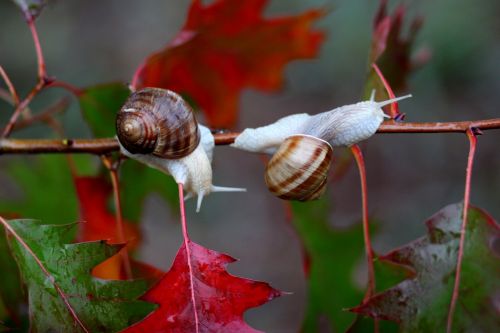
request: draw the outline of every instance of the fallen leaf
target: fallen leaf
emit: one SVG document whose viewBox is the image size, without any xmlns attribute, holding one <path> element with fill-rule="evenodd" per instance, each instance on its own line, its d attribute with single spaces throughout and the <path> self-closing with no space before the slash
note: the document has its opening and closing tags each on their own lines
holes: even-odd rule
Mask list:
<svg viewBox="0 0 500 333">
<path fill-rule="evenodd" d="M 367 302 L 350 310 L 375 318 L 400 322 L 402 332 L 446 332 L 447 316 L 454 283 L 458 251 L 463 203 L 448 205 L 426 221 L 428 232 L 426 236 L 391 252 L 380 259 L 384 261 L 406 267 L 412 272 L 412 277 L 385 291 L 372 297 Z M 500 330 L 500 319 L 497 304 L 500 293 L 500 264 L 498 246 L 500 239 L 500 226 L 486 212 L 470 206 L 467 226 L 459 297 L 455 313 L 453 327 L 455 332 L 492 332 Z"/>
<path fill-rule="evenodd" d="M 231 257 L 203 247 L 189 240 L 187 249 L 184 243 L 179 250 L 171 268 L 160 281 L 140 299 L 158 304 L 158 308 L 141 321 L 123 331 L 123 333 L 142 332 L 154 333 L 159 332 L 216 332 L 220 333 L 247 332 L 260 332 L 253 329 L 244 322 L 243 315 L 247 309 L 261 305 L 282 294 L 265 283 L 254 281 L 233 276 L 226 271 L 226 266 L 236 260 Z M 189 261 L 194 273 L 190 274 Z M 188 249 L 190 254 L 188 262 Z"/>
<path fill-rule="evenodd" d="M 147 288 L 147 281 L 113 281 L 97 279 L 91 276 L 90 271 L 96 265 L 119 252 L 123 245 L 111 245 L 101 241 L 70 244 L 72 234 L 67 232 L 73 226 L 43 225 L 34 220 L 10 220 L 9 224 L 24 241 L 42 263 L 49 275 L 44 274 L 32 255 L 9 233 L 9 238 L 11 249 L 27 289 L 31 330 L 38 332 L 83 332 L 82 328 L 76 324 L 76 319 L 71 314 L 61 295 L 55 288 L 54 283 L 58 285 L 74 310 L 78 319 L 84 324 L 89 332 L 115 332 L 126 327 L 142 318 L 154 308 L 151 304 L 136 300 Z"/>
<path fill-rule="evenodd" d="M 323 33 L 311 30 L 312 24 L 323 15 L 325 11 L 316 9 L 294 16 L 264 19 L 261 15 L 268 0 L 216 0 L 207 5 L 200 0 L 193 0 L 184 26 L 179 34 L 163 50 L 148 57 L 139 70 L 139 87 L 158 87 L 170 89 L 184 95 L 193 100 L 205 114 L 209 125 L 215 127 L 231 127 L 235 125 L 237 118 L 239 98 L 243 88 L 252 88 L 264 91 L 275 91 L 282 86 L 284 65 L 295 59 L 306 59 L 315 57 L 324 38 Z"/>
</svg>

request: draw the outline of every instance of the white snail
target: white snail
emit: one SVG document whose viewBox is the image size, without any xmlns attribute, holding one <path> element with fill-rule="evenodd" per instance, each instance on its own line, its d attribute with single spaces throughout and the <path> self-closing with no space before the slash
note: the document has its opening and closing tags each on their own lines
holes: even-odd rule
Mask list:
<svg viewBox="0 0 500 333">
<path fill-rule="evenodd" d="M 280 119 L 272 124 L 254 129 L 245 129 L 235 140 L 231 146 L 246 151 L 274 154 L 266 168 L 265 180 L 270 192 L 283 199 L 305 201 L 318 199 L 325 190 L 327 176 L 332 156 L 332 147 L 351 146 L 372 136 L 377 130 L 387 115 L 383 112 L 382 107 L 394 102 L 411 97 L 411 95 L 395 98 L 380 102 L 374 101 L 374 91 L 370 100 L 344 106 L 311 116 L 305 113 L 288 116 Z"/>
<path fill-rule="evenodd" d="M 117 137 L 123 154 L 173 176 L 176 182 L 182 184 L 187 194 L 186 199 L 197 195 L 197 212 L 199 211 L 204 196 L 212 192 L 244 191 L 246 189 L 215 186 L 212 183 L 212 172 L 211 163 L 214 146 L 214 139 L 209 129 L 197 123 L 191 108 L 179 95 L 171 91 L 157 88 L 145 88 L 132 93 L 117 115 L 116 122 Z"/>
</svg>

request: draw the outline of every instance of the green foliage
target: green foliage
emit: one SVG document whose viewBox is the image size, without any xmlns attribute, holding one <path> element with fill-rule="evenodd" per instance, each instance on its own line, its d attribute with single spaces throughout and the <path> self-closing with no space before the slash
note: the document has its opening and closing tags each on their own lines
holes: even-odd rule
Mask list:
<svg viewBox="0 0 500 333">
<path fill-rule="evenodd" d="M 103 241 L 68 244 L 68 231 L 72 226 L 43 225 L 34 220 L 12 220 L 8 222 L 42 262 L 51 277 L 45 275 L 30 253 L 14 238 L 10 237 L 12 250 L 28 292 L 31 324 L 36 332 L 81 332 L 80 327 L 76 325 L 61 297 L 54 287 L 54 281 L 67 296 L 78 317 L 91 332 L 115 332 L 128 326 L 153 310 L 154 305 L 136 300 L 147 288 L 147 281 L 115 281 L 93 278 L 90 274 L 92 268 L 108 258 L 118 253 L 122 245 L 110 245 Z"/>
<path fill-rule="evenodd" d="M 364 251 L 362 229 L 360 225 L 348 230 L 334 230 L 328 226 L 328 199 L 322 199 L 318 201 L 303 203 L 292 203 L 293 217 L 293 224 L 296 228 L 303 243 L 310 263 L 310 270 L 308 280 L 309 297 L 305 321 L 302 328 L 303 332 L 318 332 L 318 323 L 321 317 L 328 317 L 329 325 L 334 331 L 342 332 L 346 330 L 356 317 L 353 313 L 342 311 L 347 307 L 358 303 L 364 294 L 355 283 L 353 278 L 356 266 L 362 261 Z M 348 247 L 349 251 L 345 251 Z"/>
<path fill-rule="evenodd" d="M 37 218 L 57 224 L 74 222 L 77 218 L 77 202 L 71 173 L 65 156 L 50 156 L 46 155 L 33 158 L 30 163 L 26 163 L 26 160 L 16 160 L 10 163 L 7 169 L 8 173 L 20 188 L 23 195 L 19 198 L 5 198 L 0 201 L 0 212 L 9 213 L 13 213 L 24 218 Z"/>
<path fill-rule="evenodd" d="M 95 137 L 110 137 L 115 136 L 115 118 L 118 111 L 124 103 L 130 92 L 124 84 L 120 83 L 107 83 L 86 88 L 80 96 L 79 94 L 79 101 L 82 112 Z"/>
</svg>

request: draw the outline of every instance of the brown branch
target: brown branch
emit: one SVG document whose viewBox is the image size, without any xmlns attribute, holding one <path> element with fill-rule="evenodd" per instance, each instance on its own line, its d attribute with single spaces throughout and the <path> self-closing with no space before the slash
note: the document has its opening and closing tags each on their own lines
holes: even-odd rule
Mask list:
<svg viewBox="0 0 500 333">
<path fill-rule="evenodd" d="M 50 139 L 0 139 L 0 154 L 31 154 L 54 153 L 84 153 L 100 155 L 107 154 L 118 151 L 120 146 L 115 138 L 101 138 L 99 139 L 66 139 L 60 140 Z M 451 132 L 460 133 L 464 133 L 470 128 L 476 128 L 482 130 L 500 129 L 500 118 L 474 121 L 423 123 L 402 122 L 387 121 L 381 125 L 377 133 L 447 133 Z M 215 145 L 228 145 L 234 142 L 235 138 L 240 134 L 239 132 L 215 133 Z"/>
</svg>

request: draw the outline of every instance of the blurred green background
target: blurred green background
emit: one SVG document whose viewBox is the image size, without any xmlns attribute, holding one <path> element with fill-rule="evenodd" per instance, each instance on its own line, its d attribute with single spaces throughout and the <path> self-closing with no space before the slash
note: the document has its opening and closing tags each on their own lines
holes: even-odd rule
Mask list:
<svg viewBox="0 0 500 333">
<path fill-rule="evenodd" d="M 228 267 L 233 274 L 270 282 L 274 287 L 294 293 L 247 312 L 246 318 L 254 327 L 270 332 L 291 332 L 300 327 L 304 313 L 306 294 L 299 242 L 294 231 L 286 221 L 282 203 L 267 192 L 263 180 L 264 166 L 258 156 L 219 146 L 215 151 L 214 181 L 217 185 L 246 187 L 249 193 L 232 195 L 214 194 L 205 199 L 201 213 L 195 215 L 192 201 L 187 206 L 192 239 L 207 247 L 228 253 L 242 260 Z M 413 51 L 426 47 L 432 51 L 432 59 L 409 77 L 408 91 L 415 97 L 400 104 L 401 111 L 407 114 L 406 121 L 457 121 L 500 117 L 498 94 L 500 90 L 500 2 L 496 0 L 426 0 L 406 2 L 409 18 L 422 15 L 424 22 Z M 51 1 L 37 22 L 49 74 L 80 87 L 114 81 L 129 82 L 135 69 L 146 56 L 164 46 L 182 27 L 190 1 L 141 1 L 105 0 L 101 1 Z M 363 147 L 367 164 L 370 216 L 381 221 L 380 231 L 374 238 L 375 251 L 382 253 L 422 235 L 425 231 L 423 221 L 443 206 L 462 200 L 468 144 L 463 134 L 387 134 L 374 136 Z M 307 112 L 312 114 L 359 101 L 366 76 L 373 17 L 379 1 L 326 1 L 271 0 L 265 16 L 299 13 L 309 8 L 326 5 L 334 9 L 316 25 L 328 33 L 318 59 L 294 62 L 286 67 L 286 87 L 279 94 L 268 94 L 247 90 L 242 96 L 239 129 L 260 126 L 292 113 Z M 5 67 L 22 97 L 32 88 L 36 79 L 36 59 L 31 37 L 20 12 L 10 0 L 0 2 L 0 64 Z M 151 195 L 146 202 L 141 225 L 145 241 L 137 256 L 163 269 L 168 269 L 181 241 L 180 227 L 175 213 L 158 195 Z M 481 207 L 500 219 L 500 131 L 489 131 L 480 137 L 472 180 L 471 203 Z M 359 182 L 356 168 L 352 166 L 344 177 L 330 184 L 329 193 L 331 203 L 330 222 L 334 228 L 344 228 L 360 221 L 361 213 Z M 0 156 L 0 200 L 24 197 L 23 189 L 4 171 L 13 159 L 29 163 L 34 158 Z M 90 137 L 75 100 L 61 118 L 68 138 Z M 33 110 L 39 110 L 67 93 L 57 89 L 48 89 L 31 104 Z M 46 137 L 53 133 L 42 124 L 27 131 L 16 132 L 15 137 Z M 0 99 L 0 124 L 5 124 L 12 108 Z M 400 1 L 390 1 L 391 12 Z M 61 196 L 74 195 L 62 189 Z M 353 279 L 363 275 L 353 272 Z"/>
</svg>

